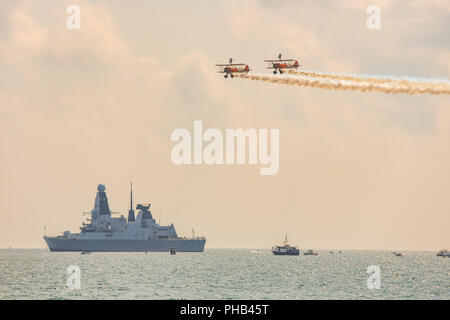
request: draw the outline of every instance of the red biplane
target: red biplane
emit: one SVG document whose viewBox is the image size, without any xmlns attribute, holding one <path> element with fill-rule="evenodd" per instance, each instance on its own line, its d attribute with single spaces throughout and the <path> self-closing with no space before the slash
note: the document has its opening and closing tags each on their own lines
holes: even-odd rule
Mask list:
<svg viewBox="0 0 450 320">
<path fill-rule="evenodd" d="M 219 67 L 219 69 L 218 73 L 225 73 L 224 78 L 228 78 L 229 75 L 232 78 L 234 78 L 234 74 L 237 73 L 248 73 L 250 70 L 249 66 L 245 64 L 239 63 L 240 64 L 233 63 L 233 59 L 231 57 L 228 64 L 217 64 L 215 65 Z"/>
<path fill-rule="evenodd" d="M 298 61 L 294 59 L 280 59 L 282 58 L 282 54 L 280 53 L 277 60 L 265 60 L 263 61 L 268 63 L 268 69 L 274 69 L 273 73 L 276 74 L 278 71 L 281 75 L 283 73 L 283 69 L 297 69 L 300 65 Z"/>
</svg>

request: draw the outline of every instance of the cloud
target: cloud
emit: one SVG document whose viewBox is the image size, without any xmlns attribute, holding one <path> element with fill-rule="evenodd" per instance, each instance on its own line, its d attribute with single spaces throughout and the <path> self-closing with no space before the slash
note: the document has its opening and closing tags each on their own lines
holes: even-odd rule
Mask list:
<svg viewBox="0 0 450 320">
<path fill-rule="evenodd" d="M 79 3 L 82 10 L 82 29 L 69 31 L 66 27 L 65 22 L 62 18 L 69 18 L 62 3 L 51 10 L 49 14 L 52 20 L 61 24 L 47 27 L 32 14 L 34 7 L 26 3 L 14 9 L 7 15 L 9 35 L 0 42 L 2 49 L 1 58 L 10 63 L 24 63 L 24 60 L 42 56 L 48 56 L 53 59 L 81 55 L 85 58 L 94 58 L 96 63 L 104 61 L 111 62 L 117 59 L 126 59 L 130 53 L 108 11 L 103 5 L 95 5 L 83 1 Z"/>
<path fill-rule="evenodd" d="M 229 23 L 232 31 L 237 38 L 247 42 L 255 43 L 260 46 L 264 44 L 271 44 L 275 50 L 272 54 L 275 57 L 278 51 L 283 51 L 284 55 L 298 57 L 307 64 L 321 64 L 325 67 L 333 68 L 337 71 L 345 71 L 352 72 L 356 70 L 356 65 L 351 61 L 334 56 L 326 38 L 322 37 L 309 23 L 303 22 L 302 17 L 304 7 L 300 8 L 294 3 L 267 7 L 256 1 L 233 1 L 229 3 Z M 324 9 L 322 18 L 325 24 L 328 20 L 326 16 L 327 11 Z M 294 20 L 286 12 L 296 13 L 300 13 L 301 15 L 296 15 Z"/>
</svg>

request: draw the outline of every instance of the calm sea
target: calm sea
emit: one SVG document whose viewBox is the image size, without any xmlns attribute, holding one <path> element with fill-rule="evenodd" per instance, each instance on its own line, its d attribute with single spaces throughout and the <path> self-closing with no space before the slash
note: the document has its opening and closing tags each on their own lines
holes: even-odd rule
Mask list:
<svg viewBox="0 0 450 320">
<path fill-rule="evenodd" d="M 93 253 L 87 256 L 76 253 L 52 253 L 43 249 L 0 249 L 0 299 L 450 299 L 450 259 L 439 257 L 433 252 L 405 252 L 405 257 L 396 257 L 386 251 L 344 251 L 340 254 L 320 250 L 318 256 L 274 256 L 268 249 L 256 253 L 250 249 L 208 249 L 203 253 L 178 253 L 172 256 L 167 253 Z M 67 268 L 72 265 L 80 266 L 80 289 L 68 289 L 66 282 L 68 277 Z M 367 273 L 367 268 L 373 265 L 380 268 L 380 289 L 368 289 L 367 279 L 377 274 Z"/>
</svg>

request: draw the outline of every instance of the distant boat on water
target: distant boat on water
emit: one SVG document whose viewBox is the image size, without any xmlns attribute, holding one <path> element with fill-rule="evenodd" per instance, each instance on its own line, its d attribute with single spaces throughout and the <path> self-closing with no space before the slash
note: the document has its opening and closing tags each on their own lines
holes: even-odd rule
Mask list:
<svg viewBox="0 0 450 320">
<path fill-rule="evenodd" d="M 395 256 L 400 257 L 404 257 L 405 255 L 403 253 L 399 252 L 393 252 L 392 254 Z"/>
<path fill-rule="evenodd" d="M 305 253 L 304 251 L 304 255 L 318 255 L 318 253 L 310 249 L 309 251 L 308 249 Z"/>
<path fill-rule="evenodd" d="M 293 255 L 297 256 L 300 254 L 300 250 L 297 247 L 293 246 L 290 245 L 287 238 L 287 234 L 286 234 L 284 242 L 282 246 L 274 246 L 272 249 L 272 253 L 275 255 Z"/>
<path fill-rule="evenodd" d="M 450 257 L 450 251 L 446 250 L 440 250 L 437 254 L 437 256 L 448 257 Z"/>
</svg>

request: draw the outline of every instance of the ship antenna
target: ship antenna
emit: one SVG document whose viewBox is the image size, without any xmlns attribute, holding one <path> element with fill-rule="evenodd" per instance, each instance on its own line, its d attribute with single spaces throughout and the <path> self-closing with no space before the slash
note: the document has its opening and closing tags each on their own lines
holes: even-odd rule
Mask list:
<svg viewBox="0 0 450 320">
<path fill-rule="evenodd" d="M 287 234 L 286 232 L 284 243 L 284 245 L 287 245 L 288 243 Z"/>
<path fill-rule="evenodd" d="M 130 208 L 128 218 L 128 222 L 130 222 L 135 221 L 135 218 L 133 206 L 133 196 L 132 185 L 132 181 L 130 184 Z"/>
</svg>

